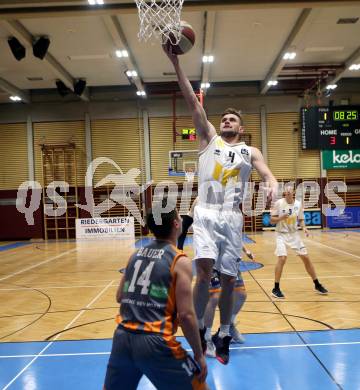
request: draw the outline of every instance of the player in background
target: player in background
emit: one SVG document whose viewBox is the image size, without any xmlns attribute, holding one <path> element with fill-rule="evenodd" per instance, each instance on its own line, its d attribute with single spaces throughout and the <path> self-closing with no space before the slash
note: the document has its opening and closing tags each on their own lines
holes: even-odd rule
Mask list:
<svg viewBox="0 0 360 390">
<path fill-rule="evenodd" d="M 323 295 L 329 294 L 327 290 L 319 281 L 313 265 L 310 259 L 306 248 L 298 232 L 298 222 L 307 237 L 309 234 L 305 224 L 303 207 L 300 201 L 295 199 L 293 186 L 286 186 L 284 190 L 283 197 L 275 202 L 271 210 L 271 223 L 276 225 L 276 249 L 275 253 L 278 257 L 278 261 L 275 268 L 275 283 L 271 294 L 276 298 L 284 299 L 285 297 L 280 288 L 280 281 L 282 273 L 287 257 L 287 247 L 293 249 L 303 262 L 307 272 L 313 280 L 316 292 Z"/>
</svg>

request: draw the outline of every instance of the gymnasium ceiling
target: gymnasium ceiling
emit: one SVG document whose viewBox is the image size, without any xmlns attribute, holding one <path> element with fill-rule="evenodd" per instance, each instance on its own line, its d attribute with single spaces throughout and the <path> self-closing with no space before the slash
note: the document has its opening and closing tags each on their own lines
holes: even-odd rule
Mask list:
<svg viewBox="0 0 360 390">
<path fill-rule="evenodd" d="M 349 71 L 349 65 L 360 63 L 360 1 L 335 0 L 331 1 L 221 0 L 185 0 L 182 18 L 192 25 L 196 33 L 196 43 L 193 49 L 181 58 L 185 72 L 197 86 L 201 82 L 210 82 L 214 91 L 217 87 L 249 85 L 255 86 L 257 94 L 288 93 L 300 93 L 308 88 L 317 89 L 317 80 L 322 81 L 320 86 L 323 91 L 327 84 L 337 84 L 340 90 L 342 83 L 359 85 L 360 71 Z M 148 94 L 173 90 L 175 79 L 172 67 L 157 43 L 139 43 L 137 36 L 139 26 L 137 12 L 134 2 L 130 0 L 104 0 L 105 4 L 101 6 L 90 6 L 87 0 L 77 1 L 73 0 L 61 1 L 1 0 L 0 5 L 0 103 L 8 103 L 11 95 L 21 96 L 24 102 L 31 102 L 39 94 L 49 90 L 55 90 L 55 81 L 60 78 L 68 87 L 73 88 L 73 82 L 80 77 L 86 79 L 88 87 L 80 99 L 91 100 L 98 90 L 116 88 L 130 91 L 135 96 L 137 90 L 145 89 Z M 43 35 L 48 36 L 51 42 L 47 56 L 43 60 L 33 57 L 31 45 L 33 39 Z M 14 35 L 27 49 L 27 56 L 19 62 L 15 60 L 8 46 L 7 38 Z M 202 64 L 203 54 L 213 54 L 216 60 L 210 64 Z M 119 49 L 126 50 L 130 53 L 127 59 L 116 58 L 115 51 Z M 283 53 L 294 51 L 298 54 L 293 61 L 283 60 Z M 134 69 L 138 72 L 139 77 L 133 80 L 128 78 L 124 72 Z M 267 86 L 268 80 L 278 80 L 278 85 L 274 87 Z M 354 23 L 339 23 L 340 18 Z"/>
</svg>

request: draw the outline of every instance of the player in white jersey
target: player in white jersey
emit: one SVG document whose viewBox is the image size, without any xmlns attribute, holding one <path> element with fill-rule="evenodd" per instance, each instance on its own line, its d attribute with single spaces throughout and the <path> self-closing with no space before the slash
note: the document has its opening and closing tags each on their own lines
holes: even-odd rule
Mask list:
<svg viewBox="0 0 360 390">
<path fill-rule="evenodd" d="M 220 318 L 220 328 L 217 334 L 212 337 L 216 348 L 216 357 L 223 365 L 229 362 L 230 327 L 233 303 L 233 291 L 238 269 L 238 261 L 242 246 L 242 214 L 239 207 L 244 193 L 245 185 L 250 175 L 252 167 L 256 168 L 268 189 L 268 199 L 274 199 L 277 192 L 277 182 L 267 166 L 260 151 L 256 148 L 248 146 L 239 141 L 244 130 L 241 114 L 233 109 L 226 110 L 221 117 L 220 136 L 217 135 L 215 127 L 208 121 L 205 111 L 196 96 L 189 81 L 179 64 L 178 56 L 172 54 L 170 44 L 167 54 L 175 69 L 180 87 L 186 102 L 191 111 L 193 120 L 199 139 L 199 169 L 198 174 L 199 192 L 199 201 L 194 213 L 194 242 L 197 276 L 194 288 L 194 303 L 204 348 L 206 349 L 204 319 L 204 315 L 209 296 L 209 285 L 214 264 L 220 273 L 222 289 L 219 300 Z"/>
<path fill-rule="evenodd" d="M 302 260 L 307 271 L 314 283 L 316 291 L 321 294 L 327 294 L 328 292 L 320 283 L 316 275 L 315 269 L 308 255 L 307 250 L 298 232 L 298 221 L 306 236 L 308 236 L 308 231 L 305 224 L 303 207 L 300 201 L 294 199 L 294 192 L 293 187 L 289 186 L 284 189 L 284 197 L 275 202 L 271 211 L 271 223 L 276 224 L 276 249 L 275 253 L 278 257 L 278 261 L 275 270 L 275 284 L 271 294 L 277 298 L 286 298 L 280 289 L 280 280 L 287 257 L 287 246 L 294 250 Z"/>
</svg>

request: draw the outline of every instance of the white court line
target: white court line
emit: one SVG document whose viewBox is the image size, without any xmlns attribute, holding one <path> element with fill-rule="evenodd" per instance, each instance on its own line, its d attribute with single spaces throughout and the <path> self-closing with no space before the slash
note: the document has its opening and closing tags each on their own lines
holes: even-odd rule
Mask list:
<svg viewBox="0 0 360 390">
<path fill-rule="evenodd" d="M 354 257 L 358 259 L 360 259 L 360 256 L 338 249 L 319 242 L 309 238 L 305 240 L 311 240 L 311 243 L 315 243 L 313 244 L 318 245 L 326 247 L 330 249 L 338 252 L 341 253 Z"/>
<path fill-rule="evenodd" d="M 0 288 L 0 291 L 17 291 L 33 289 L 45 290 L 52 289 L 65 289 L 88 288 L 93 288 L 104 287 L 104 285 L 76 285 L 72 286 L 34 286 L 26 288 Z M 345 278 L 349 278 L 360 277 L 360 274 L 355 274 L 353 275 L 332 275 L 326 276 L 322 274 L 321 279 L 328 279 Z M 281 280 L 300 280 L 304 279 L 304 280 L 309 278 L 307 275 L 302 277 L 282 277 Z M 268 278 L 258 278 L 257 281 L 272 281 L 275 279 L 272 277 Z M 253 279 L 244 277 L 246 278 L 243 278 L 245 282 L 253 281 Z M 111 287 L 117 287 L 116 285 Z"/>
<path fill-rule="evenodd" d="M 84 353 L 71 353 L 51 354 L 44 354 L 37 356 L 39 355 L 16 355 L 0 356 L 0 359 L 15 358 L 29 358 L 38 356 L 39 358 L 44 357 L 57 357 L 76 356 L 87 356 L 106 355 L 110 355 L 110 351 L 108 352 L 96 352 L 90 353 L 92 352 Z"/>
<path fill-rule="evenodd" d="M 0 282 L 8 279 L 12 277 L 23 273 L 27 271 L 38 267 L 41 265 L 48 263 L 57 259 L 63 256 L 73 252 L 76 251 L 76 248 L 74 248 L 56 256 L 50 258 L 39 263 L 33 265 L 11 274 L 4 277 L 0 278 Z"/>
<path fill-rule="evenodd" d="M 15 382 L 17 378 L 21 376 L 23 372 L 35 362 L 53 343 L 59 336 L 60 338 L 61 333 L 58 334 L 58 335 L 54 337 L 53 341 L 49 342 L 37 355 L 35 355 L 33 359 L 1 390 L 5 390 L 8 389 L 11 385 L 11 384 Z M 104 289 L 100 291 L 100 293 L 96 295 L 96 297 L 85 307 L 88 308 L 111 286 L 114 281 L 112 280 L 108 285 L 104 287 Z M 67 330 L 85 311 L 86 310 L 81 310 L 77 316 L 68 324 L 66 326 L 63 330 Z"/>
<path fill-rule="evenodd" d="M 278 345 L 260 346 L 248 346 L 234 347 L 230 347 L 230 350 L 237 350 L 260 349 L 268 349 L 291 348 L 298 348 L 313 347 L 330 346 L 353 345 L 359 345 L 360 341 L 355 341 L 351 342 L 345 342 L 323 343 L 301 344 Z M 87 356 L 106 355 L 110 355 L 110 352 L 88 352 L 86 353 L 68 353 L 52 354 L 32 355 L 16 355 L 0 356 L 0 359 L 20 358 L 41 357 L 56 357 L 79 356 Z M 191 352 L 191 349 L 186 349 L 186 351 Z"/>
<path fill-rule="evenodd" d="M 352 342 L 323 343 L 303 344 L 278 345 L 262 346 L 250 346 L 234 347 L 230 347 L 230 351 L 231 350 L 262 349 L 269 349 L 274 348 L 272 349 L 283 348 L 298 348 L 324 346 L 328 346 L 349 345 L 359 345 L 360 341 L 354 341 Z"/>
<path fill-rule="evenodd" d="M 100 292 L 89 304 L 85 306 L 85 309 L 89 308 L 108 288 L 110 288 L 114 280 L 112 280 L 108 285 L 103 288 Z M 67 330 L 82 314 L 86 312 L 84 309 L 80 311 L 77 316 L 73 317 L 75 318 L 62 330 Z M 55 341 L 60 335 L 59 333 L 54 339 L 53 341 Z"/>
<path fill-rule="evenodd" d="M 0 291 L 16 291 L 34 289 L 42 290 L 55 289 L 64 289 L 83 288 L 94 288 L 104 287 L 104 285 L 77 285 L 73 286 L 33 286 L 26 288 L 0 288 Z M 115 287 L 117 286 L 112 286 Z"/>
<path fill-rule="evenodd" d="M 360 277 L 360 274 L 357 274 L 353 275 L 335 275 L 329 276 L 321 275 L 321 279 L 325 279 L 342 278 L 349 278 Z M 302 277 L 282 277 L 281 280 L 294 280 L 309 279 L 309 276 L 306 276 Z M 274 280 L 273 276 L 272 278 L 259 278 L 256 280 L 261 281 L 272 281 Z M 244 281 L 250 281 L 253 279 L 244 279 Z"/>
</svg>

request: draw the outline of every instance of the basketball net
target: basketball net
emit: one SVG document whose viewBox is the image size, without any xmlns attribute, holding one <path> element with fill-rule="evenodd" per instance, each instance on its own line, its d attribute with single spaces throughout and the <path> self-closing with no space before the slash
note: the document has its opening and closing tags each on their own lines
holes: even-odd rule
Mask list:
<svg viewBox="0 0 360 390">
<path fill-rule="evenodd" d="M 139 40 L 145 42 L 151 38 L 154 37 L 158 39 L 163 43 L 169 41 L 174 45 L 179 43 L 181 36 L 181 29 L 180 22 L 181 12 L 184 0 L 135 0 L 138 10 L 140 25 L 140 29 L 138 35 Z"/>
</svg>

